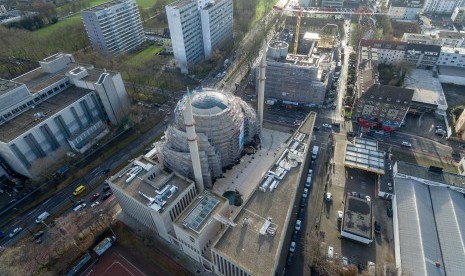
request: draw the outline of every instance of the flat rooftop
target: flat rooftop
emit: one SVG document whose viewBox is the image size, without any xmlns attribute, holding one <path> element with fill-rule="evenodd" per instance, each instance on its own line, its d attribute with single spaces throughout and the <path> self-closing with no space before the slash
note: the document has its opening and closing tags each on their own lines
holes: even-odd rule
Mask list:
<svg viewBox="0 0 465 276">
<path fill-rule="evenodd" d="M 220 209 L 223 204 L 229 204 L 227 199 L 214 193 L 204 192 L 196 197 L 196 198 L 181 215 L 175 222 L 189 231 L 191 235 L 197 236 L 202 230 L 207 223 L 212 219 L 214 214 Z"/>
<path fill-rule="evenodd" d="M 405 88 L 413 89 L 414 93 L 412 101 L 415 102 L 430 104 L 447 109 L 447 104 L 442 87 L 438 78 L 433 77 L 432 70 L 416 69 L 412 69 L 406 78 L 405 76 L 404 85 Z"/>
<path fill-rule="evenodd" d="M 40 67 L 26 73 L 12 80 L 14 81 L 26 85 L 28 89 L 31 93 L 36 93 L 49 86 L 63 79 L 67 78 L 66 73 L 79 67 L 82 67 L 86 69 L 89 75 L 85 77 L 81 80 L 92 82 L 97 82 L 99 77 L 102 73 L 106 72 L 114 76 L 116 73 L 112 71 L 105 71 L 101 69 L 97 69 L 90 65 L 83 64 L 74 62 L 71 62 L 61 70 L 55 73 L 49 73 L 45 71 Z"/>
<path fill-rule="evenodd" d="M 465 76 L 465 68 L 463 68 L 452 66 L 437 66 L 438 68 L 438 73 L 439 75 L 443 75 L 459 77 L 464 78 Z"/>
<path fill-rule="evenodd" d="M 57 113 L 69 105 L 91 92 L 91 90 L 76 87 L 72 86 L 44 101 L 38 104 L 33 108 L 22 113 L 18 116 L 8 121 L 0 126 L 0 141 L 7 143 L 11 141 L 20 135 L 44 121 L 44 120 Z M 42 113 L 46 116 L 40 119 L 33 116 L 38 113 Z"/>
<path fill-rule="evenodd" d="M 0 96 L 5 94 L 14 89 L 20 86 L 21 86 L 21 84 L 11 81 L 3 79 L 0 78 Z"/>
<path fill-rule="evenodd" d="M 165 209 L 169 207 L 171 203 L 175 200 L 178 194 L 185 190 L 191 185 L 193 185 L 192 181 L 178 175 L 170 170 L 162 169 L 158 163 L 143 156 L 140 156 L 124 168 L 119 172 L 110 178 L 111 183 L 124 191 L 129 195 L 143 204 L 161 213 Z"/>
<path fill-rule="evenodd" d="M 397 161 L 397 173 L 409 176 L 411 176 L 427 180 L 452 186 L 461 188 L 465 188 L 465 176 L 457 174 L 449 173 L 444 171 L 440 172 L 433 171 L 429 168 L 410 163 L 405 162 L 401 161 Z"/>
<path fill-rule="evenodd" d="M 130 2 L 130 0 L 111 0 L 113 1 L 106 2 L 96 6 L 88 8 L 89 9 L 84 9 L 83 11 L 93 12 L 97 12 L 108 8 L 113 6 L 119 4 L 126 2 Z"/>
<path fill-rule="evenodd" d="M 166 6 L 169 6 L 175 8 L 181 8 L 192 3 L 194 1 L 190 0 L 180 0 L 176 1 Z"/>
<path fill-rule="evenodd" d="M 347 196 L 345 204 L 342 231 L 349 233 L 371 240 L 373 235 L 372 230 L 372 210 L 371 201 L 361 198 L 351 196 Z"/>
<path fill-rule="evenodd" d="M 214 246 L 214 249 L 227 258 L 240 265 L 254 275 L 273 275 L 276 266 L 282 250 L 280 246 L 285 234 L 287 213 L 293 206 L 299 181 L 299 177 L 301 162 L 297 166 L 289 170 L 278 186 L 271 192 L 268 191 L 264 192 L 258 189 L 258 184 L 262 183 L 263 179 L 257 183 L 248 183 L 257 187 L 233 221 L 238 224 L 235 228 L 229 227 Z M 305 138 L 301 141 L 308 145 L 311 137 L 316 116 L 316 113 L 312 112 L 297 131 L 305 135 Z M 271 225 L 275 231 L 274 235 L 269 234 L 267 235 L 259 234 L 271 229 L 263 229 L 268 218 L 271 218 Z M 276 155 L 274 160 L 279 161 L 282 155 Z M 294 139 L 288 145 L 292 147 Z"/>
</svg>

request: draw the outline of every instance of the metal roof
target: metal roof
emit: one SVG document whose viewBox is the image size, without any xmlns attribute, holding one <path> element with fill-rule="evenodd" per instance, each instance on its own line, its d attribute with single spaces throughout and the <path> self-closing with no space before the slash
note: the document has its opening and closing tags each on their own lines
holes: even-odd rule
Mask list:
<svg viewBox="0 0 465 276">
<path fill-rule="evenodd" d="M 348 144 L 346 148 L 345 157 L 345 166 L 369 171 L 379 174 L 385 174 L 384 152 L 378 151 L 377 146 L 377 142 L 369 139 L 357 138 L 355 140 L 355 144 Z"/>
<path fill-rule="evenodd" d="M 464 195 L 445 186 L 430 186 L 412 178 L 396 177 L 395 181 L 396 191 L 396 209 L 399 238 L 400 256 L 401 265 L 403 273 L 414 275 L 461 275 L 463 271 L 463 263 L 465 263 L 465 247 L 464 243 L 465 233 L 465 200 Z"/>
</svg>

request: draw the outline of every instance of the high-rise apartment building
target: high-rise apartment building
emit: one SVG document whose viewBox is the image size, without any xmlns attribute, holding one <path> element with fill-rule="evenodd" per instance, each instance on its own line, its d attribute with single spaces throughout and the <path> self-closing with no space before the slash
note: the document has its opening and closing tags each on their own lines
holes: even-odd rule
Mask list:
<svg viewBox="0 0 465 276">
<path fill-rule="evenodd" d="M 232 41 L 233 11 L 232 0 L 215 0 L 209 1 L 179 0 L 165 7 L 166 10 L 174 54 L 177 65 L 183 73 L 188 73 L 188 65 L 194 64 L 204 58 L 209 59 L 214 49 L 219 47 L 228 41 Z"/>
<path fill-rule="evenodd" d="M 81 11 L 82 18 L 89 38 L 90 39 L 94 50 L 107 55 L 116 55 L 130 51 L 138 47 L 145 41 L 145 37 L 139 12 L 135 0 L 115 0 Z"/>
<path fill-rule="evenodd" d="M 425 0 L 423 11 L 425 13 L 430 13 L 443 14 L 447 13 L 451 14 L 457 6 L 458 7 L 465 6 L 465 0 Z"/>
</svg>

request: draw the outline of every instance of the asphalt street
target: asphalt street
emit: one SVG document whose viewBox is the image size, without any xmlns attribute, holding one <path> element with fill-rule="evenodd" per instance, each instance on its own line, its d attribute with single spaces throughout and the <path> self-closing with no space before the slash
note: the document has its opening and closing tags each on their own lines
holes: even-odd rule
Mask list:
<svg viewBox="0 0 465 276">
<path fill-rule="evenodd" d="M 102 179 L 105 176 L 103 172 L 105 168 L 113 169 L 124 163 L 129 159 L 133 157 L 135 153 L 141 149 L 142 145 L 145 145 L 164 131 L 165 127 L 161 122 L 149 131 L 141 136 L 126 147 L 101 163 L 101 165 L 84 176 L 80 179 L 74 181 L 70 185 L 53 196 L 40 204 L 31 211 L 14 219 L 10 224 L 2 229 L 5 234 L 4 238 L 0 240 L 0 246 L 8 246 L 12 245 L 24 237 L 31 234 L 29 231 L 33 231 L 38 225 L 34 222 L 38 216 L 45 211 L 49 212 L 52 217 L 61 211 L 72 202 L 81 199 L 85 200 L 86 204 L 90 207 L 90 198 L 93 194 L 98 192 L 102 195 L 102 188 L 104 183 Z M 86 187 L 86 196 L 81 197 L 72 195 L 75 188 L 82 184 Z M 8 234 L 16 227 L 22 227 L 24 230 L 12 238 L 8 238 Z M 71 212 L 73 207 L 71 207 L 65 212 Z"/>
</svg>

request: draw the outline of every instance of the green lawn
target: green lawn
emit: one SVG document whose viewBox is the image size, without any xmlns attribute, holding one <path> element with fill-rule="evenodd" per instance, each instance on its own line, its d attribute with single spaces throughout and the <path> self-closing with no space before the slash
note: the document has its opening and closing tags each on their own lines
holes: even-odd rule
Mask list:
<svg viewBox="0 0 465 276">
<path fill-rule="evenodd" d="M 151 8 L 156 2 L 156 0 L 136 0 L 137 3 L 140 7 L 145 8 Z"/>
<path fill-rule="evenodd" d="M 159 46 L 151 45 L 151 46 L 144 50 L 134 55 L 127 60 L 128 64 L 135 66 L 141 66 L 147 61 L 155 55 L 163 50 L 163 46 Z"/>
<path fill-rule="evenodd" d="M 67 18 L 56 23 L 39 29 L 33 32 L 35 34 L 41 36 L 45 36 L 55 32 L 61 29 L 61 28 L 71 26 L 71 25 L 82 24 L 82 20 L 80 15 L 74 15 L 74 16 Z"/>
</svg>

